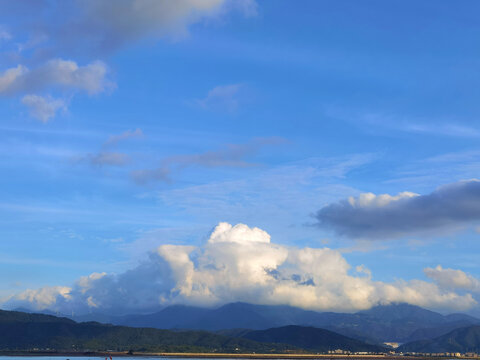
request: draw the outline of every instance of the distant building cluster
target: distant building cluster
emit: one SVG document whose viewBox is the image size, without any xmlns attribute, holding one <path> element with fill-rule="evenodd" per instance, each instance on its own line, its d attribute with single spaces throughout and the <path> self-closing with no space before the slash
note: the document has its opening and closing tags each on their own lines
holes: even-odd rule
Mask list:
<svg viewBox="0 0 480 360">
<path fill-rule="evenodd" d="M 398 355 L 412 356 L 427 357 L 444 357 L 453 358 L 451 357 L 458 358 L 478 358 L 479 354 L 472 352 L 461 353 L 459 352 L 449 352 L 431 353 L 409 352 L 407 353 L 399 353 Z"/>
<path fill-rule="evenodd" d="M 401 352 L 398 353 L 394 351 L 384 352 L 368 352 L 364 351 L 356 352 L 340 349 L 330 350 L 329 349 L 328 354 L 335 355 L 373 355 L 396 356 L 407 356 L 426 357 L 437 358 L 441 357 L 452 358 L 480 358 L 480 354 L 473 352 L 468 352 L 464 353 L 456 352 L 448 352 L 432 353 L 410 352 L 405 353 Z"/>
</svg>

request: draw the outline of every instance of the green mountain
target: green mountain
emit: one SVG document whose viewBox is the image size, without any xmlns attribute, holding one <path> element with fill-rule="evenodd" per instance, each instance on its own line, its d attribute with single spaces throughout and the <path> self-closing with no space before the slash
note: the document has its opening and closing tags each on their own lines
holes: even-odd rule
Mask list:
<svg viewBox="0 0 480 360">
<path fill-rule="evenodd" d="M 250 331 L 240 335 L 244 338 L 261 342 L 289 344 L 296 347 L 318 352 L 325 352 L 338 349 L 347 350 L 354 352 L 362 351 L 373 352 L 381 352 L 386 350 L 380 346 L 367 344 L 361 341 L 344 336 L 328 330 L 311 327 L 296 326 L 292 325 L 288 326 L 256 331 Z"/>
<path fill-rule="evenodd" d="M 132 328 L 121 326 L 106 325 L 93 322 L 77 323 L 69 319 L 40 314 L 31 314 L 0 310 L 0 350 L 15 350 L 52 349 L 59 351 L 85 350 L 96 351 L 113 350 L 117 351 L 174 352 L 254 352 L 260 353 L 281 352 L 294 348 L 293 346 L 285 345 L 266 344 L 243 338 L 234 338 L 202 331 L 185 331 L 179 332 L 147 328 Z"/>
<path fill-rule="evenodd" d="M 459 352 L 463 353 L 468 352 L 480 352 L 480 326 L 471 326 L 457 329 L 456 329 L 446 334 L 430 340 L 424 340 L 416 341 L 404 344 L 397 349 L 398 351 L 407 352 L 425 352 L 429 353 L 434 352 L 434 353 L 443 352 Z"/>
</svg>

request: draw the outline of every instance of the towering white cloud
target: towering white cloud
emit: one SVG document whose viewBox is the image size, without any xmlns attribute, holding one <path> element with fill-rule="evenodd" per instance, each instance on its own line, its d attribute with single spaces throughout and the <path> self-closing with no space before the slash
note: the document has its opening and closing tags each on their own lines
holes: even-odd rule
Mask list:
<svg viewBox="0 0 480 360">
<path fill-rule="evenodd" d="M 441 187 L 426 195 L 420 195 L 409 192 L 403 192 L 394 197 L 387 194 L 377 195 L 369 193 L 328 205 L 318 211 L 315 216 L 319 226 L 333 229 L 338 234 L 353 238 L 372 239 L 387 239 L 457 228 L 480 221 L 480 181 L 474 178 L 473 180 L 461 181 Z"/>
<path fill-rule="evenodd" d="M 8 307 L 22 306 L 37 309 L 48 309 L 64 312 L 87 312 L 93 309 L 114 312 L 136 311 L 162 305 L 181 303 L 210 306 L 236 301 L 241 301 L 264 304 L 286 304 L 308 309 L 349 311 L 368 308 L 378 303 L 406 302 L 432 308 L 467 309 L 477 303 L 470 293 L 458 294 L 433 283 L 417 280 L 388 283 L 373 280 L 367 268 L 361 267 L 354 271 L 339 251 L 326 248 L 299 248 L 282 246 L 271 242 L 269 234 L 262 230 L 241 224 L 233 225 L 221 222 L 212 232 L 207 242 L 202 247 L 174 245 L 162 245 L 152 252 L 149 258 L 137 267 L 119 275 L 96 273 L 81 278 L 71 287 L 46 288 L 37 290 L 30 290 L 12 297 L 7 303 Z"/>
</svg>

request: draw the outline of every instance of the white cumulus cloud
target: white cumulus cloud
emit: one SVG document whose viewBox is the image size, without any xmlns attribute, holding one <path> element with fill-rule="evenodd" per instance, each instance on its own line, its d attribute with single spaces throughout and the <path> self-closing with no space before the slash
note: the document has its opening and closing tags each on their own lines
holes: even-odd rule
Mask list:
<svg viewBox="0 0 480 360">
<path fill-rule="evenodd" d="M 380 303 L 405 302 L 427 307 L 454 310 L 468 309 L 477 303 L 470 293 L 458 294 L 434 283 L 419 280 L 387 282 L 373 281 L 374 275 L 362 265 L 355 271 L 339 251 L 327 248 L 300 248 L 283 246 L 272 242 L 268 233 L 258 228 L 251 228 L 243 224 L 232 225 L 225 223 L 219 223 L 203 246 L 162 245 L 150 254 L 149 258 L 135 268 L 119 275 L 99 273 L 80 278 L 72 287 L 47 288 L 27 291 L 12 297 L 5 305 L 9 307 L 23 306 L 38 309 L 49 309 L 66 313 L 73 311 L 77 313 L 88 312 L 93 308 L 116 313 L 149 309 L 163 305 L 181 303 L 210 306 L 236 301 L 264 304 L 286 304 L 307 309 L 346 311 L 365 309 Z"/>
<path fill-rule="evenodd" d="M 469 274 L 468 274 L 461 270 L 448 268 L 444 268 L 439 264 L 436 268 L 425 268 L 424 271 L 425 275 L 430 278 L 434 281 L 440 286 L 444 288 L 451 289 L 461 289 L 474 292 L 480 292 L 480 280 Z"/>
<path fill-rule="evenodd" d="M 7 69 L 0 74 L 0 96 L 15 96 L 24 94 L 21 99 L 22 104 L 28 108 L 31 116 L 45 123 L 54 117 L 59 110 L 67 110 L 68 102 L 61 98 L 54 98 L 50 95 L 39 95 L 45 93 L 56 92 L 73 94 L 79 92 L 84 92 L 90 95 L 94 95 L 111 89 L 116 85 L 107 78 L 108 68 L 102 61 L 95 61 L 82 66 L 78 65 L 75 61 L 60 59 L 53 59 L 35 68 L 30 69 L 25 66 L 21 65 Z"/>
<path fill-rule="evenodd" d="M 29 308 L 36 310 L 37 309 L 43 309 L 48 308 L 55 305 L 59 302 L 61 298 L 66 299 L 71 299 L 70 295 L 71 289 L 70 287 L 58 286 L 53 286 L 51 287 L 45 287 L 38 289 L 33 290 L 31 289 L 25 291 L 21 293 L 16 296 L 16 301 L 22 303 L 28 304 Z"/>
</svg>

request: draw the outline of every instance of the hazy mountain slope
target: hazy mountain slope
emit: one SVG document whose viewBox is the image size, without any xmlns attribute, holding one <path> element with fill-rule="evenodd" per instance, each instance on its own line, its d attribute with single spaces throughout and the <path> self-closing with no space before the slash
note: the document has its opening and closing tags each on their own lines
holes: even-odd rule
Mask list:
<svg viewBox="0 0 480 360">
<path fill-rule="evenodd" d="M 361 351 L 378 352 L 386 350 L 383 347 L 367 344 L 358 340 L 354 339 L 323 329 L 308 327 L 297 326 L 291 325 L 272 329 L 252 331 L 245 333 L 242 337 L 260 342 L 281 343 L 293 345 L 293 346 L 313 351 L 324 352 L 339 349 L 354 351 Z"/>
<path fill-rule="evenodd" d="M 480 326 L 471 326 L 457 329 L 456 329 L 447 334 L 438 337 L 430 340 L 424 340 L 407 343 L 398 348 L 399 351 L 408 352 L 480 352 Z"/>
<path fill-rule="evenodd" d="M 294 347 L 285 345 L 263 344 L 248 339 L 228 337 L 203 331 L 190 331 L 178 332 L 146 328 L 132 328 L 120 326 L 106 325 L 92 322 L 78 323 L 68 319 L 39 314 L 29 314 L 18 312 L 0 311 L 0 350 L 27 350 L 35 348 L 43 349 L 48 348 L 62 351 L 83 350 L 105 350 L 110 349 L 122 351 L 130 350 L 139 351 L 215 351 L 232 352 L 236 350 L 250 352 L 280 352 Z"/>
<path fill-rule="evenodd" d="M 462 328 L 470 325 L 472 325 L 467 322 L 455 322 L 451 323 L 448 323 L 432 327 L 415 330 L 405 342 L 410 342 L 422 340 L 427 340 L 442 336 L 456 329 Z"/>
<path fill-rule="evenodd" d="M 366 311 L 361 311 L 353 314 L 309 311 L 288 306 L 279 306 L 257 305 L 242 303 L 231 303 L 215 309 L 209 309 L 177 305 L 168 307 L 158 312 L 148 315 L 132 315 L 121 317 L 113 317 L 109 319 L 113 324 L 140 327 L 153 327 L 163 329 L 198 329 L 214 331 L 225 329 L 246 329 L 259 330 L 290 325 L 310 326 L 327 329 L 343 335 L 372 343 L 381 343 L 387 341 L 405 342 L 438 336 L 446 333 L 456 328 L 479 324 L 480 320 L 464 314 L 454 314 L 445 316 L 416 306 L 405 304 L 397 304 L 382 306 L 378 306 Z"/>
<path fill-rule="evenodd" d="M 210 309 L 181 305 L 173 305 L 152 314 L 144 315 L 129 315 L 121 317 L 111 318 L 115 323 L 127 326 L 140 327 L 150 327 L 168 329 L 197 329 L 192 325 L 212 311 Z M 207 330 L 207 327 L 197 327 L 200 329 Z"/>
</svg>

